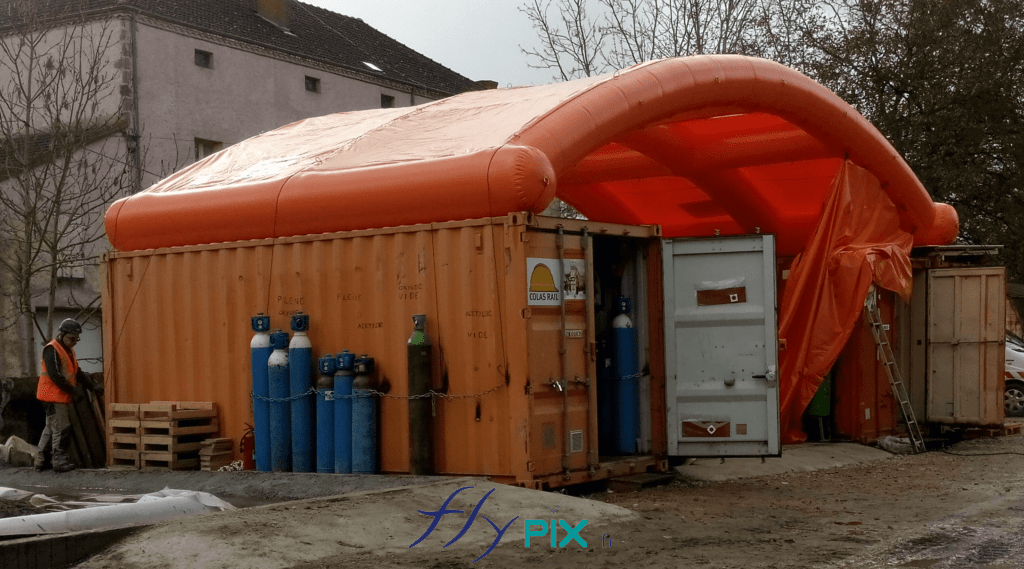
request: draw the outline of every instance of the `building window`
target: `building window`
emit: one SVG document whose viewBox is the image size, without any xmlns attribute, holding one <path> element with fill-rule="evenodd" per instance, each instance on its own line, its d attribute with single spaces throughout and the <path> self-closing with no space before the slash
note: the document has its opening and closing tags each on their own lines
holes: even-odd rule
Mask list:
<svg viewBox="0 0 1024 569">
<path fill-rule="evenodd" d="M 196 161 L 203 159 L 217 152 L 223 148 L 223 143 L 221 142 L 203 139 L 199 138 L 195 138 L 195 155 Z"/>
<path fill-rule="evenodd" d="M 381 97 L 381 108 L 394 108 L 395 99 L 393 96 L 382 94 Z"/>
<path fill-rule="evenodd" d="M 309 76 L 305 76 L 305 89 L 310 92 L 319 93 L 320 91 L 320 80 L 321 79 Z"/>
<path fill-rule="evenodd" d="M 196 66 L 207 68 L 212 68 L 212 63 L 213 53 L 205 51 L 199 49 L 195 49 L 195 57 L 194 61 Z"/>
</svg>

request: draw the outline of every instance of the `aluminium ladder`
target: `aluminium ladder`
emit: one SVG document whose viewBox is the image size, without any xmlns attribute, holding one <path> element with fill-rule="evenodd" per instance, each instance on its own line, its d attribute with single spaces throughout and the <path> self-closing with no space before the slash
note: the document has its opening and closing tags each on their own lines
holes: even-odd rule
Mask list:
<svg viewBox="0 0 1024 569">
<path fill-rule="evenodd" d="M 891 346 L 888 341 L 886 332 L 882 322 L 879 308 L 877 304 L 877 295 L 873 286 L 865 301 L 865 309 L 877 347 L 884 361 L 884 366 L 890 381 L 893 394 L 900 406 L 902 414 L 907 426 L 914 453 L 920 453 L 926 450 L 923 436 L 917 422 L 898 368 Z"/>
</svg>

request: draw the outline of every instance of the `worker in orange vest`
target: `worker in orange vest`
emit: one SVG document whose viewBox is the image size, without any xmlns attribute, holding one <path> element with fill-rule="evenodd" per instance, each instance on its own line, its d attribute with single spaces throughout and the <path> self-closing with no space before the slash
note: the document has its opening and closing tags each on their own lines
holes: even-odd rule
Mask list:
<svg viewBox="0 0 1024 569">
<path fill-rule="evenodd" d="M 46 417 L 45 426 L 38 445 L 39 451 L 34 457 L 34 467 L 40 471 L 47 467 L 47 455 L 52 453 L 52 464 L 55 472 L 67 472 L 77 467 L 68 455 L 68 448 L 72 437 L 69 413 L 69 406 L 76 397 L 83 397 L 85 387 L 101 393 L 102 387 L 94 385 L 89 376 L 80 370 L 73 348 L 79 342 L 83 327 L 76 321 L 69 318 L 60 324 L 56 338 L 43 347 L 36 398 L 43 403 Z"/>
</svg>

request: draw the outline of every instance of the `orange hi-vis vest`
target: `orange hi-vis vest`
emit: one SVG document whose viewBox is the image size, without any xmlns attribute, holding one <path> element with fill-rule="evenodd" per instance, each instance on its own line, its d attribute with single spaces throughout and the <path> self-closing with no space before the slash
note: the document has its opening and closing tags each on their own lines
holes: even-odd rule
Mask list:
<svg viewBox="0 0 1024 569">
<path fill-rule="evenodd" d="M 68 404 L 72 402 L 72 395 L 65 392 L 56 386 L 47 373 L 45 362 L 41 358 L 40 365 L 41 372 L 39 378 L 36 396 L 39 401 Z M 54 347 L 59 357 L 59 367 L 67 381 L 73 386 L 77 385 L 76 377 L 79 368 L 73 350 L 70 354 L 59 341 L 55 339 L 47 344 Z"/>
</svg>

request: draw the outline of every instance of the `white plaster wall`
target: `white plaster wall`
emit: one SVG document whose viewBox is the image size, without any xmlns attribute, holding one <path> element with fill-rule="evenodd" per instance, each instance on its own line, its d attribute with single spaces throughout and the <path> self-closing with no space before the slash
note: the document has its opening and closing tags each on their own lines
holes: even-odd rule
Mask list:
<svg viewBox="0 0 1024 569">
<path fill-rule="evenodd" d="M 397 107 L 426 102 L 431 99 L 366 82 L 231 47 L 185 36 L 140 22 L 137 29 L 139 117 L 142 128 L 143 145 L 147 146 L 144 188 L 172 170 L 194 162 L 194 139 L 199 138 L 221 142 L 226 146 L 305 118 L 347 111 L 380 108 L 381 93 L 393 96 Z M 213 53 L 213 68 L 207 69 L 194 65 L 194 55 L 196 48 Z M 320 78 L 320 93 L 305 91 L 306 75 Z"/>
<path fill-rule="evenodd" d="M 0 121 L 13 121 L 17 126 L 2 126 L 3 134 L 23 132 L 26 108 L 31 108 L 32 132 L 47 131 L 51 122 L 58 117 L 66 121 L 78 122 L 88 127 L 107 123 L 117 114 L 121 101 L 119 91 L 121 80 L 118 64 L 121 54 L 120 33 L 122 28 L 119 19 L 104 19 L 51 30 L 9 35 L 0 39 L 6 45 L 5 51 L 19 56 L 0 60 Z M 71 73 L 63 75 L 64 79 L 56 81 L 52 96 L 47 103 L 41 95 L 44 83 L 54 81 L 51 74 L 40 69 L 49 61 L 71 63 L 77 59 L 82 66 L 95 63 L 95 70 L 90 78 L 98 88 L 91 96 L 88 105 L 79 105 L 76 99 L 84 91 Z M 33 100 L 29 105 L 25 93 L 26 89 L 33 89 Z M 34 81 L 28 81 L 30 74 Z"/>
</svg>

